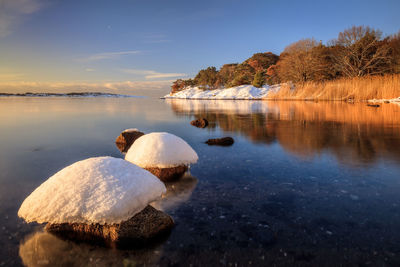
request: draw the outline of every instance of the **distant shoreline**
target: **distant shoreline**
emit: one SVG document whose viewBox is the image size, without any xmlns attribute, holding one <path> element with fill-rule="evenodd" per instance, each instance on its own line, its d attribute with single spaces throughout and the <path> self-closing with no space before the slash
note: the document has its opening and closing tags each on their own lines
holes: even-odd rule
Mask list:
<svg viewBox="0 0 400 267">
<path fill-rule="evenodd" d="M 128 95 L 118 94 L 109 93 L 95 92 L 85 92 L 57 93 L 35 93 L 28 92 L 24 93 L 0 93 L 0 97 L 105 97 L 126 98 L 145 98 L 145 96 Z"/>
</svg>

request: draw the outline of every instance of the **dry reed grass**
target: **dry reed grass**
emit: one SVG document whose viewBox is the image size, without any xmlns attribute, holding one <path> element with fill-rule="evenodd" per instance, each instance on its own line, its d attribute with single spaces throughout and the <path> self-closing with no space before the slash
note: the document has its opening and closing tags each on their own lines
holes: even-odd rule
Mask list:
<svg viewBox="0 0 400 267">
<path fill-rule="evenodd" d="M 288 85 L 284 85 L 278 92 L 269 94 L 267 99 L 284 100 L 349 100 L 360 101 L 374 99 L 390 99 L 400 97 L 400 74 L 395 75 L 373 76 L 337 79 L 338 80 L 319 82 L 307 82 L 299 84 L 292 88 Z"/>
<path fill-rule="evenodd" d="M 341 102 L 318 102 L 282 101 L 273 101 L 267 104 L 271 111 L 275 111 L 273 118 L 282 121 L 288 120 L 291 121 L 314 122 L 336 122 L 342 124 L 351 124 L 358 125 L 362 124 L 367 125 L 372 125 L 382 127 L 393 125 L 400 125 L 400 106 L 395 104 L 381 104 L 378 108 L 366 106 L 368 105 L 361 103 L 352 104 Z"/>
</svg>

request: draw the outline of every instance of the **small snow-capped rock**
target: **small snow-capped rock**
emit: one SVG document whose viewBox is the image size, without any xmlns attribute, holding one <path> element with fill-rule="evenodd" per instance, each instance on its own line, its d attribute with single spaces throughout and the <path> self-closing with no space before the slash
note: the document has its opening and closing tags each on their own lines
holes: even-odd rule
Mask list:
<svg viewBox="0 0 400 267">
<path fill-rule="evenodd" d="M 149 171 L 163 181 L 168 181 L 179 178 L 186 172 L 189 164 L 197 162 L 198 158 L 197 153 L 181 138 L 172 134 L 163 132 L 156 132 L 154 133 L 146 134 L 136 140 L 126 154 L 125 159 Z"/>
<path fill-rule="evenodd" d="M 187 165 L 191 163 L 196 163 L 198 159 L 197 153 L 181 138 L 172 134 L 164 132 L 154 132 L 142 136 L 136 140 L 126 154 L 125 159 L 143 168 L 152 167 L 166 168 L 179 166 L 182 165 Z"/>
</svg>

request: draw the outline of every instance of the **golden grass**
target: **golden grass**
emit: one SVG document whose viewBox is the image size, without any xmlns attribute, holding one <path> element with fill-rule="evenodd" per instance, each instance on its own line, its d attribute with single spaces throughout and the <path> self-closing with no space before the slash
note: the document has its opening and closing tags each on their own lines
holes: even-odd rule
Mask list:
<svg viewBox="0 0 400 267">
<path fill-rule="evenodd" d="M 364 103 L 357 103 L 351 104 L 343 102 L 311 102 L 289 101 L 270 101 L 267 106 L 273 111 L 276 111 L 272 117 L 278 120 L 283 121 L 289 120 L 292 121 L 311 122 L 315 123 L 324 122 L 334 122 L 342 124 L 349 124 L 358 125 L 362 124 L 367 125 L 373 125 L 377 127 L 385 127 L 393 125 L 400 125 L 400 106 L 396 104 L 389 104 L 383 103 L 377 108 L 368 106 Z"/>
<path fill-rule="evenodd" d="M 360 101 L 374 99 L 390 99 L 400 97 L 400 74 L 394 74 L 396 75 L 374 76 L 348 78 L 344 78 L 330 81 L 318 82 L 306 82 L 301 84 L 297 84 L 293 90 L 289 85 L 285 85 L 276 93 L 271 93 L 268 95 L 268 99 L 295 100 L 345 100 L 352 99 L 355 101 Z"/>
</svg>

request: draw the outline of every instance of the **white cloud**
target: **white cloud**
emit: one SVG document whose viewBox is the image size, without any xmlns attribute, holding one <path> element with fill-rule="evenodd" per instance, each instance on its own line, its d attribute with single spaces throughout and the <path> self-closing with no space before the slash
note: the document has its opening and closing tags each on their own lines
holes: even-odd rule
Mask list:
<svg viewBox="0 0 400 267">
<path fill-rule="evenodd" d="M 21 22 L 27 14 L 31 14 L 38 11 L 43 5 L 39 0 L 0 0 L 0 37 L 3 37 L 9 35 L 17 25 L 21 23 Z"/>
<path fill-rule="evenodd" d="M 142 52 L 137 50 L 133 50 L 131 51 L 127 51 L 111 52 L 99 53 L 88 56 L 89 57 L 78 58 L 77 61 L 84 62 L 96 61 L 100 60 L 109 59 L 113 59 L 118 58 L 122 56 L 137 54 L 141 53 Z"/>
<path fill-rule="evenodd" d="M 92 72 L 96 70 L 92 68 L 91 68 L 86 68 L 85 71 L 90 72 Z"/>
<path fill-rule="evenodd" d="M 184 73 L 162 73 L 151 70 L 147 70 L 129 69 L 122 69 L 123 72 L 136 75 L 144 76 L 147 80 L 151 79 L 168 78 L 183 77 L 188 75 Z"/>
</svg>

